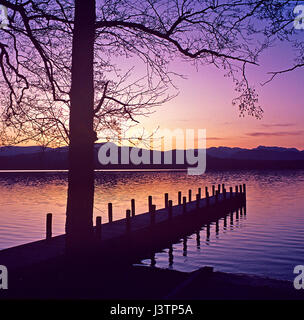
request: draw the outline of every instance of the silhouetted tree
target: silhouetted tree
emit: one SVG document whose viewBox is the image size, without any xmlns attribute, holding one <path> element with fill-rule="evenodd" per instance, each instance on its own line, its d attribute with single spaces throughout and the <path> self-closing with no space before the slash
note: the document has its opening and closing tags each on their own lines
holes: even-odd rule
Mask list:
<svg viewBox="0 0 304 320">
<path fill-rule="evenodd" d="M 77 0 L 73 1 L 45 0 L 18 0 L 12 1 L 0 0 L 0 4 L 8 8 L 10 24 L 8 28 L 0 30 L 1 96 L 2 143 L 14 143 L 28 141 L 37 141 L 47 144 L 69 144 L 69 171 L 66 230 L 69 249 L 85 249 L 92 240 L 92 223 L 94 190 L 93 149 L 99 133 L 106 129 L 119 129 L 118 120 L 136 121 L 136 116 L 149 113 L 150 108 L 160 104 L 171 97 L 164 94 L 171 84 L 173 74 L 168 67 L 169 62 L 175 59 L 184 59 L 199 65 L 213 65 L 226 71 L 226 75 L 232 77 L 239 95 L 233 103 L 238 105 L 241 114 L 247 113 L 258 118 L 262 115 L 255 90 L 249 86 L 246 76 L 246 64 L 256 65 L 259 54 L 277 37 L 286 35 L 286 22 L 292 20 L 291 1 L 272 1 L 158 0 Z M 134 81 L 134 73 L 131 69 L 125 73 L 120 69 L 122 58 L 135 58 L 144 62 L 146 69 L 145 75 Z"/>
</svg>

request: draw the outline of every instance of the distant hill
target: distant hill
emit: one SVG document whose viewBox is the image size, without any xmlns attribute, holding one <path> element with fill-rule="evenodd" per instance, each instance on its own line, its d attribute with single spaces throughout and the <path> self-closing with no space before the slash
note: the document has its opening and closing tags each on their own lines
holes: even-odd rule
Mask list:
<svg viewBox="0 0 304 320">
<path fill-rule="evenodd" d="M 261 146 L 252 149 L 221 147 L 213 147 L 207 149 L 207 170 L 226 170 L 249 169 L 295 169 L 297 168 L 304 169 L 304 152 L 294 148 L 270 147 Z M 36 146 L 21 147 L 13 146 L 8 147 L 0 147 L 0 170 L 45 169 L 68 169 L 68 147 L 56 148 L 44 148 Z M 165 164 L 164 159 L 166 154 L 171 151 L 163 152 L 157 151 L 155 152 L 161 160 L 161 164 L 152 165 L 148 164 L 135 165 L 129 164 L 108 165 L 104 166 L 99 163 L 97 154 L 99 149 L 102 144 L 95 144 L 95 169 L 149 169 L 153 168 L 158 169 L 163 169 L 167 168 L 174 169 L 182 169 L 191 166 L 187 164 L 176 164 L 176 155 L 178 152 L 186 154 L 184 150 L 172 151 L 172 164 Z M 118 155 L 127 150 L 127 147 L 118 147 Z M 149 150 L 150 163 L 153 163 L 153 152 Z M 136 150 L 141 153 L 141 149 Z"/>
<path fill-rule="evenodd" d="M 0 147 L 0 157 L 3 156 L 14 156 L 24 154 L 29 154 L 38 153 L 44 151 L 51 150 L 51 148 L 47 148 L 39 146 L 27 146 L 23 147 L 19 146 L 2 146 L 4 147 Z"/>
<path fill-rule="evenodd" d="M 207 149 L 207 154 L 213 157 L 219 158 L 230 159 L 235 159 L 258 160 L 304 160 L 304 151 L 299 151 L 298 149 L 294 148 L 273 147 L 259 146 L 259 147 L 252 149 L 233 148 L 225 147 L 219 147 L 215 148 L 215 147 Z"/>
</svg>

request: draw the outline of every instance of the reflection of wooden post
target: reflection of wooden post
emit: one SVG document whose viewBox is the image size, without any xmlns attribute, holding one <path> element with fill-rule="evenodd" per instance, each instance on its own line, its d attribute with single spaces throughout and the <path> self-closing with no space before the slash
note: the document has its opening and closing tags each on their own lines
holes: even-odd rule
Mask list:
<svg viewBox="0 0 304 320">
<path fill-rule="evenodd" d="M 178 193 L 178 205 L 181 205 L 182 199 L 182 194 L 180 190 Z"/>
<path fill-rule="evenodd" d="M 165 208 L 168 208 L 168 193 L 165 193 Z"/>
<path fill-rule="evenodd" d="M 227 189 L 223 188 L 223 194 L 225 201 L 226 199 L 226 190 Z"/>
<path fill-rule="evenodd" d="M 189 198 L 189 202 L 191 202 L 192 198 L 192 191 L 190 188 L 188 192 Z"/>
<path fill-rule="evenodd" d="M 217 205 L 218 201 L 219 191 L 217 189 L 215 197 L 215 202 Z"/>
<path fill-rule="evenodd" d="M 156 205 L 152 205 L 151 208 L 150 215 L 150 219 L 151 225 L 154 225 L 155 223 L 155 219 Z"/>
<path fill-rule="evenodd" d="M 112 203 L 108 203 L 108 219 L 109 223 L 112 223 L 113 219 L 113 216 Z"/>
<path fill-rule="evenodd" d="M 212 196 L 216 195 L 215 194 L 215 187 L 216 186 L 212 185 Z"/>
<path fill-rule="evenodd" d="M 185 195 L 183 198 L 183 213 L 185 214 L 187 211 L 187 206 L 186 208 L 187 199 Z"/>
<path fill-rule="evenodd" d="M 148 211 L 150 212 L 151 211 L 152 201 L 152 197 L 151 194 L 148 198 Z"/>
<path fill-rule="evenodd" d="M 210 200 L 209 196 L 209 192 L 207 190 L 206 195 L 206 206 L 209 207 Z"/>
<path fill-rule="evenodd" d="M 201 188 L 198 188 L 198 191 L 199 199 L 201 199 Z"/>
<path fill-rule="evenodd" d="M 99 241 L 101 238 L 101 230 L 102 220 L 101 216 L 97 216 L 96 219 L 96 237 Z"/>
<path fill-rule="evenodd" d="M 169 201 L 168 205 L 169 203 L 168 210 L 168 219 L 171 220 L 172 218 L 172 208 L 173 204 L 172 200 L 169 200 Z"/>
<path fill-rule="evenodd" d="M 200 195 L 198 194 L 196 194 L 196 209 L 199 209 L 199 207 Z"/>
<path fill-rule="evenodd" d="M 126 211 L 126 231 L 128 232 L 130 231 L 131 223 L 130 225 L 131 212 L 128 208 Z"/>
<path fill-rule="evenodd" d="M 131 212 L 133 218 L 135 215 L 135 199 L 131 199 Z"/>
<path fill-rule="evenodd" d="M 46 218 L 46 239 L 48 240 L 52 238 L 52 213 L 47 213 Z"/>
<path fill-rule="evenodd" d="M 233 196 L 233 188 L 231 186 L 229 190 L 230 190 L 230 198 L 234 197 Z"/>
</svg>

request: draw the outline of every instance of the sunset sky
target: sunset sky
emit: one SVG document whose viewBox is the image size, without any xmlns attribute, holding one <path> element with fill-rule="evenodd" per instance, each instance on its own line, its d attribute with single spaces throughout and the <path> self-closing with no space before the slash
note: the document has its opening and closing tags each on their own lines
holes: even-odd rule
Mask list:
<svg viewBox="0 0 304 320">
<path fill-rule="evenodd" d="M 293 53 L 288 44 L 280 42 L 274 47 L 265 51 L 260 58 L 258 66 L 248 67 L 248 79 L 256 88 L 259 94 L 260 104 L 264 110 L 263 119 L 259 120 L 249 116 L 241 118 L 236 107 L 232 106 L 232 99 L 237 96 L 232 80 L 224 77 L 224 72 L 212 66 L 201 67 L 198 71 L 187 63 L 176 62 L 170 67 L 175 71 L 187 76 L 187 80 L 177 79 L 175 83 L 180 91 L 179 96 L 162 106 L 157 108 L 155 113 L 148 118 L 141 121 L 142 125 L 150 131 L 157 127 L 173 129 L 179 128 L 184 129 L 190 128 L 195 129 L 205 128 L 207 132 L 207 147 L 216 146 L 235 146 L 252 148 L 260 145 L 273 146 L 295 147 L 301 150 L 304 149 L 304 130 L 303 126 L 304 118 L 304 68 L 289 73 L 280 75 L 265 86 L 260 85 L 271 77 L 267 72 L 288 68 L 293 65 Z M 304 37 L 304 30 L 299 30 L 299 37 Z"/>
</svg>

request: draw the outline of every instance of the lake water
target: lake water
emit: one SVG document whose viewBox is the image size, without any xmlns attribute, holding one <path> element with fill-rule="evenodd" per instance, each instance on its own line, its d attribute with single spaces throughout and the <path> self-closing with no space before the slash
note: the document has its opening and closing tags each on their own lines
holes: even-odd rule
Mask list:
<svg viewBox="0 0 304 320">
<path fill-rule="evenodd" d="M 126 209 L 130 208 L 130 198 L 136 199 L 136 213 L 147 212 L 148 198 L 150 194 L 158 208 L 163 207 L 165 192 L 169 192 L 170 197 L 176 204 L 178 191 L 185 193 L 191 188 L 195 194 L 198 187 L 211 186 L 212 184 L 225 183 L 226 187 L 247 183 L 247 215 L 240 216 L 231 225 L 229 218 L 226 227 L 220 219 L 218 233 L 214 225 L 211 225 L 210 238 L 206 237 L 206 228 L 202 227 L 201 231 L 173 245 L 171 250 L 167 249 L 155 254 L 155 260 L 152 264 L 164 268 L 170 268 L 183 271 L 192 271 L 203 266 L 212 266 L 218 271 L 238 273 L 249 273 L 273 278 L 290 280 L 294 279 L 293 270 L 295 265 L 304 264 L 304 171 L 248 171 L 212 172 L 199 176 L 188 176 L 186 172 L 115 172 L 97 172 L 94 215 L 101 215 L 104 222 L 107 221 L 107 203 L 112 201 L 114 219 L 124 218 Z M 53 212 L 53 235 L 64 233 L 67 181 L 67 172 L 0 172 L 0 250 L 5 248 L 40 239 L 45 236 L 45 215 L 49 212 Z M 151 261 L 147 259 L 141 263 L 151 265 Z"/>
</svg>

